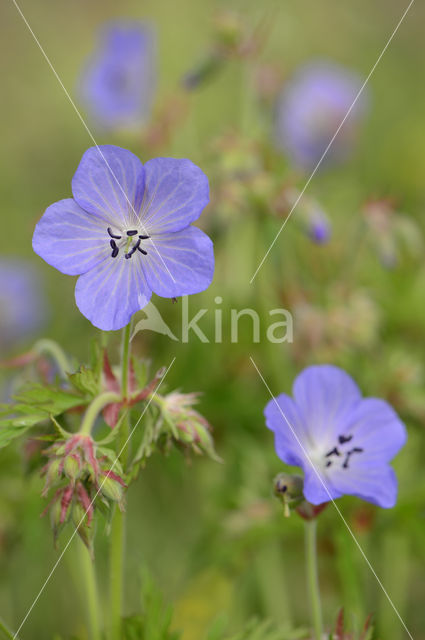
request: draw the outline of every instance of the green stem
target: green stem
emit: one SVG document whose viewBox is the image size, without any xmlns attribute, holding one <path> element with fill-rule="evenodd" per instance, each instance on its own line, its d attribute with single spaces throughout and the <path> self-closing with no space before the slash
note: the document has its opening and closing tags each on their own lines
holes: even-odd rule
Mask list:
<svg viewBox="0 0 425 640">
<path fill-rule="evenodd" d="M 323 635 L 322 613 L 321 608 L 317 558 L 317 547 L 316 540 L 317 522 L 315 518 L 306 522 L 305 527 L 306 556 L 307 574 L 307 583 L 310 599 L 313 621 L 315 640 L 322 640 Z"/>
<path fill-rule="evenodd" d="M 67 375 L 72 369 L 69 362 L 67 357 L 64 352 L 58 344 L 52 340 L 48 339 L 41 339 L 34 344 L 33 350 L 40 354 L 46 353 L 54 360 L 58 367 L 61 377 L 65 379 L 67 378 Z"/>
<path fill-rule="evenodd" d="M 0 632 L 5 636 L 3 637 L 9 638 L 12 640 L 14 640 L 15 636 L 9 629 L 6 625 L 2 620 L 0 617 Z M 0 638 L 2 637 L 0 634 Z"/>
<path fill-rule="evenodd" d="M 110 636 L 111 640 L 121 640 L 122 637 L 121 630 L 124 577 L 123 573 L 125 538 L 125 514 L 116 508 L 112 519 L 110 541 L 110 607 L 111 625 Z M 131 322 L 123 330 L 122 355 L 122 373 L 121 380 L 122 388 L 121 392 L 124 399 L 128 396 L 129 386 L 130 346 Z M 129 419 L 128 412 L 123 421 L 121 428 L 122 433 L 120 449 L 124 446 L 128 437 L 129 427 Z M 128 455 L 125 449 L 120 457 L 124 468 L 127 460 Z"/>
<path fill-rule="evenodd" d="M 88 550 L 83 543 L 79 543 L 79 550 L 81 561 L 82 572 L 84 580 L 85 586 L 86 605 L 87 609 L 89 623 L 90 635 L 90 640 L 101 640 L 101 633 L 99 607 L 97 586 L 95 570 L 95 566 Z"/>
<path fill-rule="evenodd" d="M 123 558 L 124 560 L 125 525 L 124 514 L 116 507 L 112 521 L 110 539 L 110 611 L 111 621 L 110 636 L 111 640 L 121 640 L 121 617 L 123 597 Z"/>
<path fill-rule="evenodd" d="M 92 429 L 97 417 L 101 410 L 109 404 L 119 402 L 122 400 L 121 395 L 114 392 L 105 392 L 96 397 L 88 407 L 84 416 L 80 429 L 80 434 L 90 435 Z"/>
<path fill-rule="evenodd" d="M 131 322 L 123 329 L 122 350 L 122 394 L 125 399 L 128 394 L 129 368 L 130 358 L 130 342 L 131 326 Z"/>
</svg>

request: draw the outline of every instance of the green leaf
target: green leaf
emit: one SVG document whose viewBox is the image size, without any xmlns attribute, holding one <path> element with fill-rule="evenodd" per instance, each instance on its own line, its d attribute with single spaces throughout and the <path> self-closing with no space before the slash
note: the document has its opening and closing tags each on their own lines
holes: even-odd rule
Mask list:
<svg viewBox="0 0 425 640">
<path fill-rule="evenodd" d="M 100 379 L 97 372 L 82 365 L 76 373 L 68 375 L 70 381 L 74 388 L 84 394 L 88 394 L 93 397 L 97 395 L 100 391 Z"/>
<path fill-rule="evenodd" d="M 0 419 L 0 448 L 7 446 L 10 442 L 24 433 L 30 428 L 46 419 L 47 415 L 43 412 L 36 413 L 8 418 Z"/>
<path fill-rule="evenodd" d="M 0 405 L 0 448 L 5 446 L 34 426 L 50 418 L 63 413 L 75 407 L 88 404 L 89 398 L 55 387 L 38 384 L 30 384 L 23 388 L 15 397 L 16 403 L 11 405 Z"/>
<path fill-rule="evenodd" d="M 18 394 L 14 398 L 18 403 L 12 407 L 11 411 L 24 411 L 29 408 L 43 411 L 47 414 L 57 415 L 75 407 L 88 404 L 91 399 L 56 387 L 33 384 L 27 386 Z"/>
</svg>

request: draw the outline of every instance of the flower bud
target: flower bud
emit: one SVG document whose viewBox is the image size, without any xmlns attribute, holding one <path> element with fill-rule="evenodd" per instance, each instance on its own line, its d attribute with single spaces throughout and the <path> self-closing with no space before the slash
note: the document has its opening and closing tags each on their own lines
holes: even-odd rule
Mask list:
<svg viewBox="0 0 425 640">
<path fill-rule="evenodd" d="M 290 507 L 294 508 L 304 499 L 303 494 L 303 479 L 301 476 L 282 472 L 275 477 L 274 482 L 274 494 L 283 504 L 285 517 L 289 517 L 290 513 Z"/>
<path fill-rule="evenodd" d="M 101 472 L 105 475 L 105 478 L 101 480 L 100 487 L 101 493 L 107 498 L 113 501 L 118 503 L 120 509 L 123 510 L 123 505 L 124 489 L 126 485 L 123 482 L 117 475 L 110 471 Z"/>
</svg>

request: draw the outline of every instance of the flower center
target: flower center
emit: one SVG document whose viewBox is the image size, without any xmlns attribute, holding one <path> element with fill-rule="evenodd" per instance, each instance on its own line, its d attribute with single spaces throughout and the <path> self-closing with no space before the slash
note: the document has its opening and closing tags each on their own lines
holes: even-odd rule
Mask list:
<svg viewBox="0 0 425 640">
<path fill-rule="evenodd" d="M 328 468 L 338 461 L 343 469 L 348 469 L 351 456 L 354 454 L 359 454 L 364 452 L 363 448 L 347 446 L 353 439 L 353 435 L 340 435 L 338 438 L 338 445 L 335 446 L 324 455 L 325 461 L 325 466 Z"/>
<path fill-rule="evenodd" d="M 113 231 L 111 227 L 107 227 L 107 232 L 110 238 L 110 246 L 112 250 L 111 257 L 116 258 L 119 254 L 120 250 L 123 249 L 125 259 L 130 259 L 137 251 L 144 255 L 147 255 L 147 251 L 140 247 L 142 240 L 150 239 L 149 235 L 139 234 L 137 229 L 128 230 L 121 235 Z"/>
</svg>

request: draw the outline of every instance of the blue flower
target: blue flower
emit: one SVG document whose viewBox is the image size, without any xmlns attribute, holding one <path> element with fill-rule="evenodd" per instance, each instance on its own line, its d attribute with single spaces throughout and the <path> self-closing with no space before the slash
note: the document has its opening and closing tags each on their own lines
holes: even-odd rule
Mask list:
<svg viewBox="0 0 425 640">
<path fill-rule="evenodd" d="M 79 91 L 81 98 L 93 120 L 102 128 L 137 127 L 149 117 L 155 88 L 155 48 L 153 30 L 147 25 L 135 22 L 115 22 L 102 29 L 99 46 L 89 59 L 80 81 Z"/>
<path fill-rule="evenodd" d="M 336 64 L 325 62 L 315 62 L 302 67 L 282 91 L 278 99 L 277 106 L 275 134 L 277 145 L 287 152 L 295 164 L 304 169 L 311 169 L 317 164 L 353 103 L 362 84 L 360 78 L 355 74 Z M 326 164 L 338 162 L 344 159 L 352 149 L 359 126 L 364 116 L 367 100 L 362 93 L 322 162 Z"/>
<path fill-rule="evenodd" d="M 330 240 L 331 234 L 331 226 L 328 217 L 319 207 L 311 211 L 307 226 L 307 234 L 314 243 L 319 245 L 326 244 Z"/>
<path fill-rule="evenodd" d="M 206 175 L 189 160 L 168 158 L 150 159 L 144 166 L 134 154 L 118 147 L 107 145 L 86 150 L 72 181 L 73 199 L 62 200 L 50 206 L 36 226 L 33 239 L 33 250 L 55 268 L 68 275 L 80 275 L 76 285 L 76 303 L 82 313 L 97 327 L 104 330 L 117 330 L 129 323 L 132 314 L 147 305 L 153 291 L 160 296 L 170 298 L 200 292 L 208 287 L 213 277 L 214 261 L 212 241 L 201 231 L 190 225 L 200 214 L 209 201 L 209 185 Z"/>
<path fill-rule="evenodd" d="M 296 379 L 293 386 L 293 399 L 283 393 L 268 403 L 265 410 L 266 424 L 275 434 L 275 448 L 280 459 L 287 464 L 302 467 L 305 475 L 304 486 L 304 495 L 309 502 L 316 505 L 347 494 L 354 495 L 385 508 L 395 506 L 397 491 L 397 482 L 395 474 L 389 463 L 406 441 L 405 427 L 389 404 L 378 398 L 362 398 L 360 390 L 349 375 L 337 367 L 329 365 L 307 367 Z"/>
<path fill-rule="evenodd" d="M 1 258 L 0 263 L 0 352 L 9 348 L 21 340 L 34 333 L 41 327 L 46 318 L 46 309 L 44 297 L 37 274 L 32 265 L 20 259 L 14 258 Z"/>
</svg>

